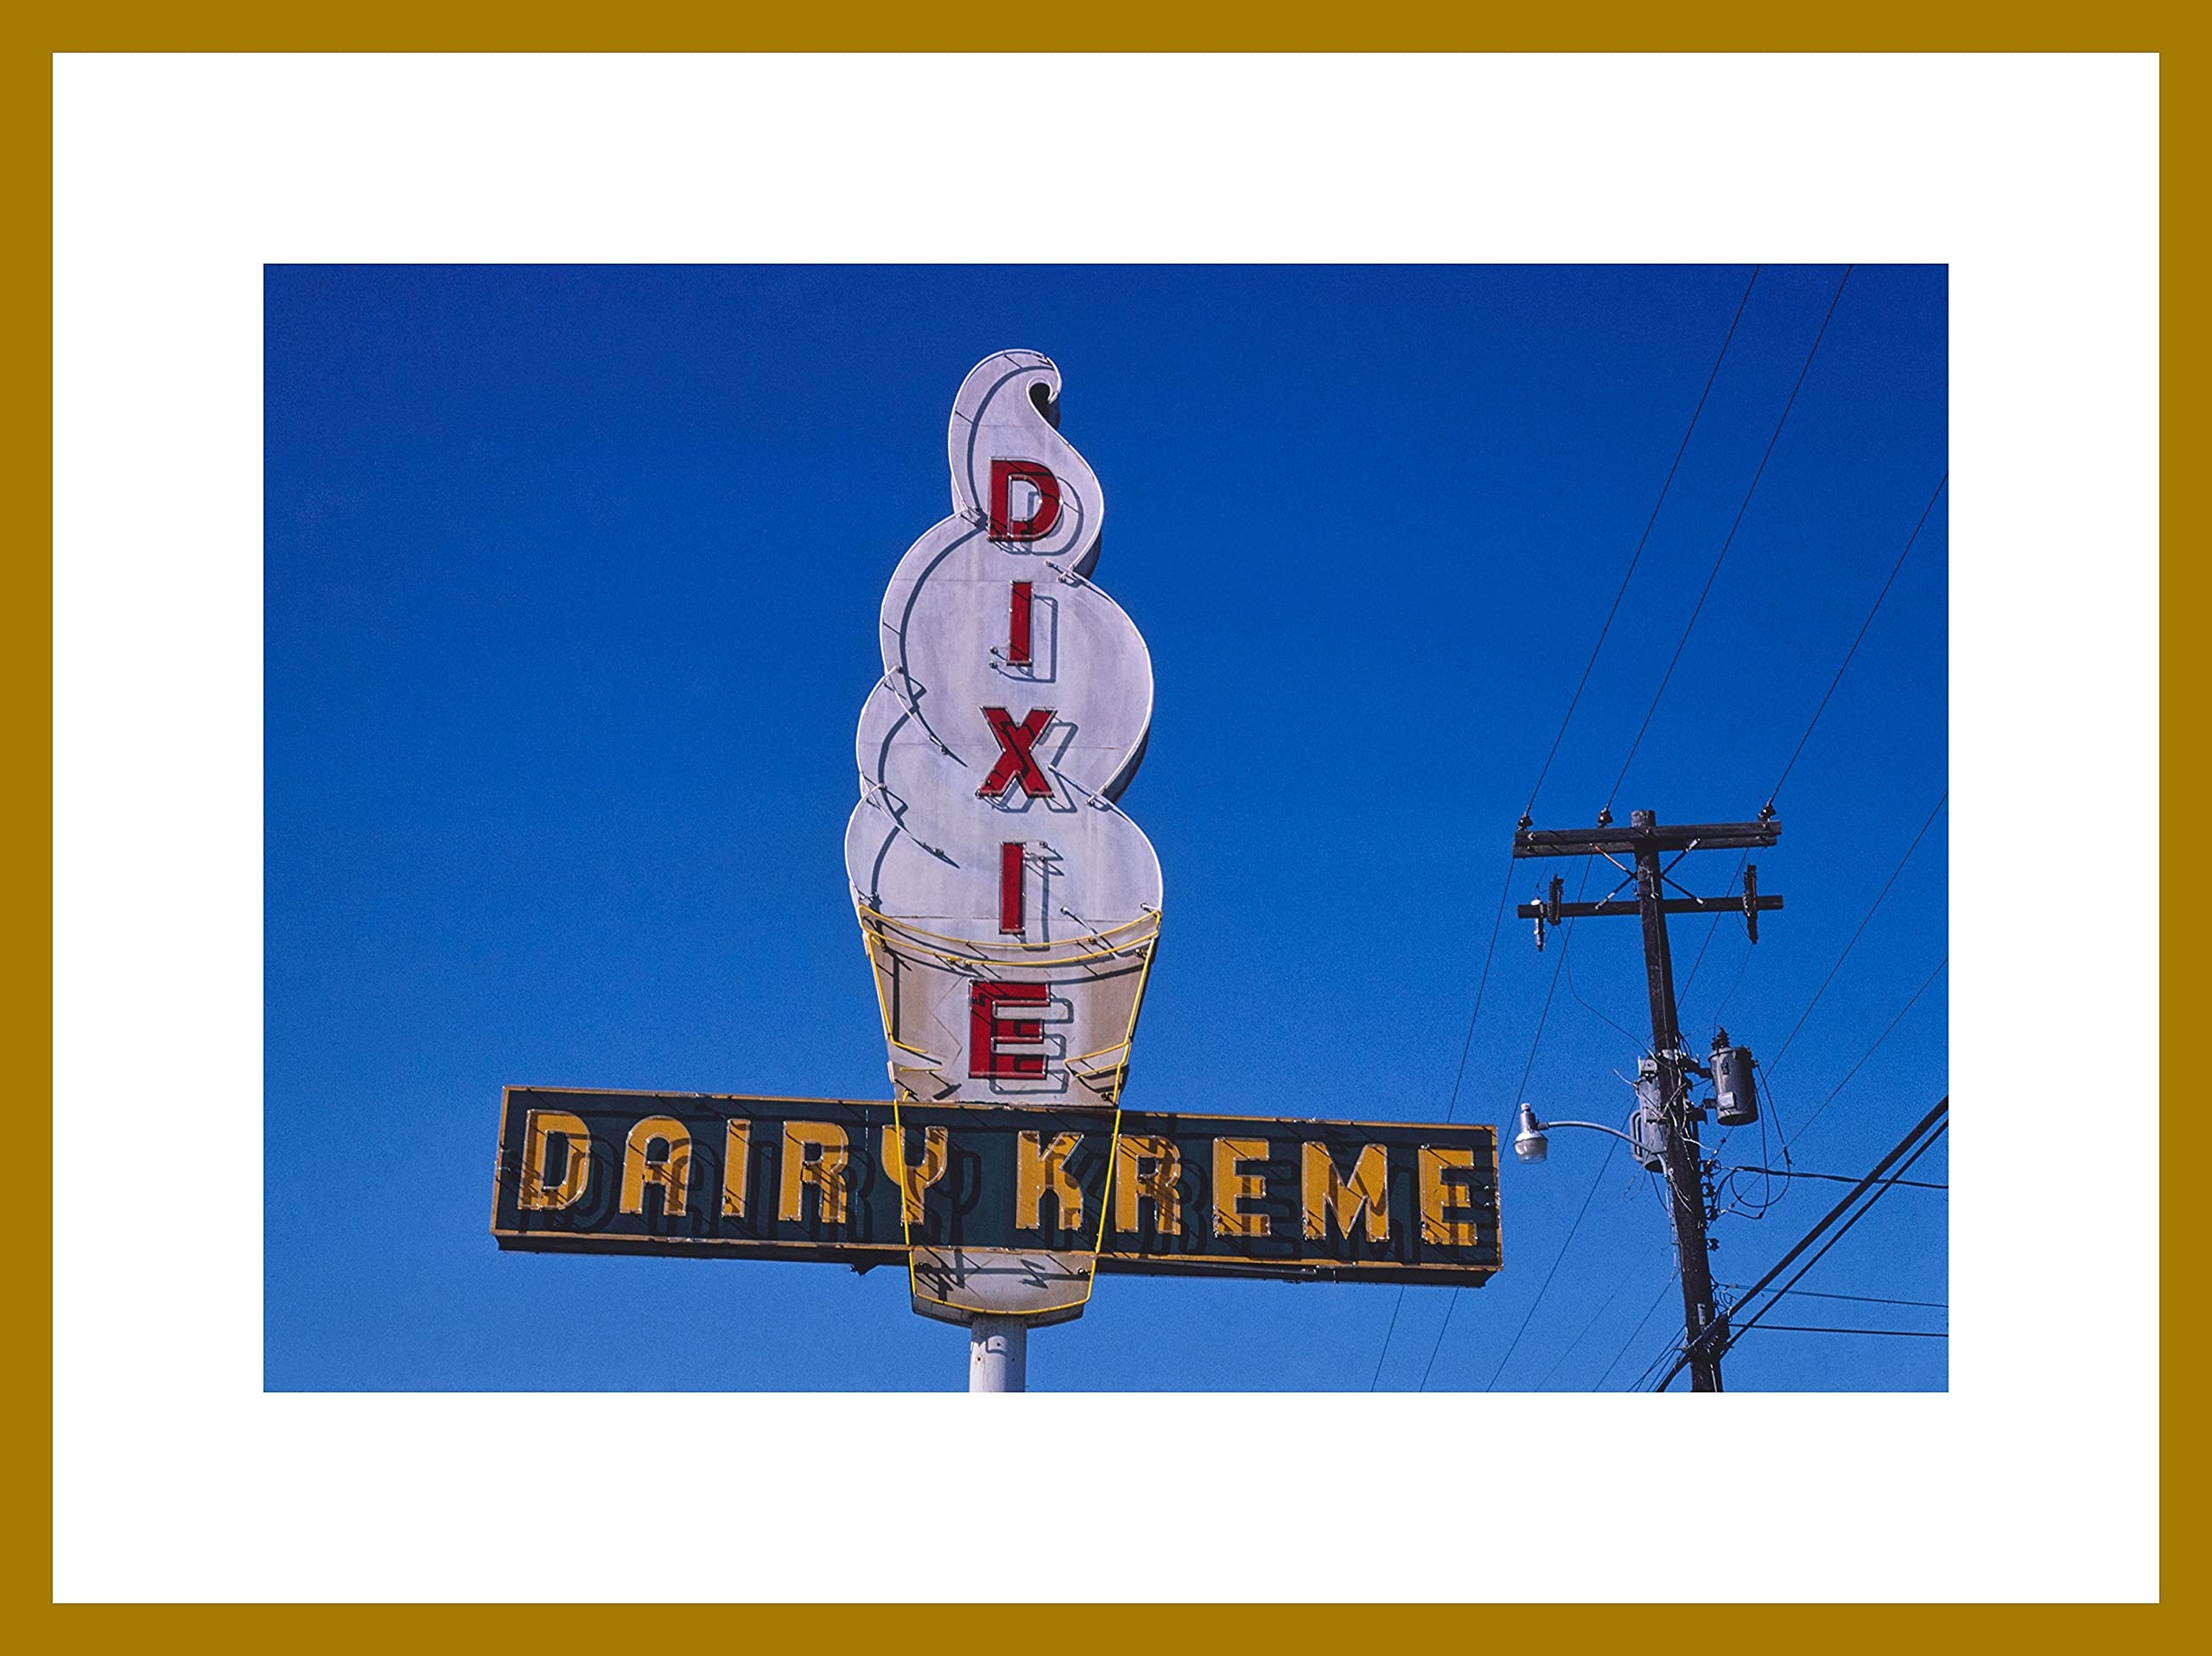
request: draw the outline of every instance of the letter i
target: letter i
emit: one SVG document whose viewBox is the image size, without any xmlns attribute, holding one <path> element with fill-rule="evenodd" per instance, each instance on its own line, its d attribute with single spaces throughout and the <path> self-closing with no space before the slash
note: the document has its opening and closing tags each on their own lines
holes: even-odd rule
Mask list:
<svg viewBox="0 0 2212 1656">
<path fill-rule="evenodd" d="M 1007 660 L 1010 666 L 1027 666 L 1032 663 L 1032 624 L 1033 583 L 1014 581 L 1012 584 Z"/>
<path fill-rule="evenodd" d="M 1001 846 L 1000 930 L 1002 933 L 1019 934 L 1024 931 L 1024 869 L 1025 842 L 1006 842 Z"/>
</svg>

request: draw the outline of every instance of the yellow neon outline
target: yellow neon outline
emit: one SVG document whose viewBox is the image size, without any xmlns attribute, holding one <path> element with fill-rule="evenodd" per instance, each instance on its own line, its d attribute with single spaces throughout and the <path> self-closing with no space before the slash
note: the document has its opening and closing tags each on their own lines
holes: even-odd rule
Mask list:
<svg viewBox="0 0 2212 1656">
<path fill-rule="evenodd" d="M 1088 935 L 1099 938 L 1151 923 L 1150 934 L 1096 953 L 1060 960 L 958 957 L 914 946 L 906 946 L 912 952 L 957 963 L 1030 968 L 1060 965 L 1101 959 L 1135 959 L 1140 973 L 1123 1037 L 1119 1042 L 1068 1059 L 1069 1073 L 1087 1082 L 1111 1073 L 1114 1077 L 1107 1162 L 1090 1263 L 1079 1297 L 1055 1304 L 1033 1315 L 1049 1315 L 1085 1306 L 1095 1290 L 1100 1260 L 1109 1258 L 1175 1263 L 1250 1264 L 1264 1268 L 1269 1262 L 1195 1254 L 1116 1254 L 1107 1251 L 1123 1112 L 1121 1099 L 1126 1086 L 1128 1060 L 1157 946 L 1161 914 L 1156 910 L 1139 919 Z M 916 1301 L 973 1315 L 993 1315 L 992 1309 L 922 1290 L 915 1272 L 912 1230 L 906 1197 L 905 1134 L 902 1105 L 912 1089 L 897 1080 L 894 1072 L 892 1107 L 900 1163 L 892 1170 L 901 1219 L 901 1249 L 907 1257 L 910 1296 Z M 894 1035 L 883 988 L 884 969 L 875 952 L 879 942 L 895 959 L 904 942 L 869 923 L 872 918 L 893 927 L 901 924 L 855 900 L 855 906 L 875 986 L 880 1019 L 890 1046 L 934 1064 L 943 1061 Z M 1432 1265 L 1345 1260 L 1325 1266 L 1329 1271 L 1378 1271 L 1494 1273 L 1502 1264 L 1502 1245 L 1499 1264 L 1475 1265 L 1456 1262 Z M 510 1093 L 514 1091 L 612 1094 L 631 1091 L 642 1097 L 694 1097 L 743 1100 L 752 1094 L 672 1094 L 644 1090 L 508 1086 L 502 1090 L 502 1143 Z M 1060 1115 L 1085 1109 L 1083 1105 L 1032 1105 L 995 1100 L 952 1100 L 953 1105 L 988 1109 L 1048 1109 Z M 1284 1125 L 1295 1124 L 1298 1118 L 1224 1115 L 1198 1116 L 1185 1111 L 1164 1111 L 1179 1120 L 1262 1121 Z M 1402 1131 L 1446 1124 L 1325 1121 L 1313 1118 L 1316 1124 L 1337 1127 L 1382 1127 Z M 502 1193 L 495 1179 L 493 1233 L 527 1240 L 542 1233 L 532 1232 L 503 1232 L 496 1222 Z M 1491 1137 L 1493 1187 L 1497 1174 L 1498 1150 L 1495 1128 L 1470 1124 L 1459 1131 L 1488 1131 Z M 1077 1067 L 1089 1060 L 1117 1051 L 1122 1055 L 1116 1065 L 1084 1071 Z M 861 1101 L 776 1099 L 768 1102 L 855 1104 Z M 829 1247 L 889 1248 L 892 1245 L 823 1244 Z M 731 1245 L 739 1245 L 736 1239 L 685 1239 L 691 1243 L 728 1240 Z M 976 1252 L 1018 1253 L 1025 1250 L 976 1249 Z M 969 941 L 976 947 L 1010 946 L 942 938 L 947 941 Z M 1034 1252 L 1065 1254 L 1068 1250 L 1042 1248 Z M 918 928 L 907 928 L 922 936 L 940 936 Z"/>
<path fill-rule="evenodd" d="M 503 1092 L 514 1092 L 597 1097 L 687 1099 L 752 1103 L 799 1104 L 860 1109 L 894 1101 L 777 1095 L 702 1092 L 643 1088 L 593 1087 L 524 1083 L 504 1085 Z M 1234 1121 L 1344 1128 L 1356 1127 L 1420 1132 L 1497 1132 L 1495 1124 L 1425 1122 L 1378 1119 L 1213 1113 L 1166 1109 L 1147 1112 L 1184 1121 Z M 1068 1106 L 1032 1105 L 1008 1099 L 945 1100 L 946 1107 L 996 1110 L 1065 1111 Z"/>
<path fill-rule="evenodd" d="M 883 971 L 874 954 L 874 935 L 864 923 L 862 927 L 864 946 L 870 960 L 871 974 L 879 1003 L 880 1016 L 884 1027 L 886 1037 L 892 1046 L 925 1060 L 933 1064 L 941 1061 L 933 1055 L 899 1040 L 893 1032 L 882 985 Z"/>
<path fill-rule="evenodd" d="M 1094 1290 L 1110 1215 L 1122 1112 L 1120 1099 L 1126 1080 L 1127 1061 L 1124 1057 L 1112 1096 L 1113 1115 L 1096 1234 L 1080 1297 L 1055 1304 L 1031 1315 L 1047 1315 L 1085 1306 Z M 899 1199 L 903 1237 L 906 1239 L 910 1298 L 974 1315 L 997 1315 L 991 1308 L 969 1304 L 921 1290 L 916 1273 L 904 1194 L 904 1166 L 893 1170 Z M 1142 960 L 1127 1029 L 1120 1047 L 1125 1052 L 1132 1044 L 1158 937 L 1156 929 L 1151 936 L 1131 946 L 1143 949 Z M 905 1147 L 899 1087 L 894 1086 L 893 1107 L 903 1162 Z M 1054 1253 L 1066 1251 L 1046 1248 L 1038 1252 Z M 1021 1252 L 978 1249 L 977 1252 Z"/>
<path fill-rule="evenodd" d="M 889 937 L 882 939 L 886 948 L 940 960 L 957 966 L 999 967 L 1027 970 L 1059 968 L 1107 959 L 1130 959 L 1154 940 L 1149 938 L 1088 953 L 1044 959 L 999 959 L 988 957 L 951 954 Z"/>
<path fill-rule="evenodd" d="M 1491 1137 L 1492 1184 L 1499 1192 L 1500 1215 L 1494 1264 L 1343 1259 L 1313 1265 L 1312 1271 L 1336 1274 L 1376 1272 L 1495 1275 L 1503 1266 L 1502 1187 L 1497 1186 L 1501 1155 L 1495 1126 L 1480 1124 L 1454 1124 L 1158 1111 L 1181 1123 L 1248 1122 L 1278 1126 L 1309 1124 L 1338 1128 L 1376 1128 L 1410 1132 L 1484 1132 Z M 502 1087 L 499 1143 L 505 1143 L 505 1126 L 513 1092 L 666 1099 L 696 1099 L 727 1102 L 823 1105 L 859 1109 L 876 1101 L 740 1094 L 684 1093 L 648 1089 L 594 1088 L 508 1083 Z M 1109 1227 L 1114 1172 L 1118 1164 L 1121 1110 L 1117 1098 L 1097 1248 L 1094 1250 L 1092 1283 L 1101 1260 L 1122 1261 L 1139 1269 L 1147 1263 L 1277 1269 L 1281 1262 L 1230 1255 L 1109 1250 L 1103 1245 Z M 898 1178 L 902 1225 L 901 1244 L 845 1241 L 815 1243 L 791 1241 L 771 1245 L 789 1251 L 904 1252 L 908 1254 L 912 1294 L 911 1226 L 906 1217 L 903 1167 L 894 1170 Z M 607 1239 L 698 1248 L 759 1246 L 750 1239 L 722 1237 L 629 1237 L 606 1232 L 559 1232 L 579 1241 Z M 491 1234 L 526 1243 L 543 1239 L 549 1232 L 503 1229 L 499 1223 L 504 1193 L 504 1164 L 496 1170 Z M 953 1107 L 1016 1111 L 1044 1108 L 1001 1101 L 954 1101 Z M 905 1137 L 896 1091 L 891 1101 L 903 1159 Z M 917 1297 L 956 1309 L 982 1309 L 923 1293 Z M 1068 1114 L 1066 1105 L 1053 1105 L 1052 1113 Z M 1077 1304 L 1088 1303 L 1089 1289 Z M 976 1250 L 998 1252 L 1020 1250 Z"/>
<path fill-rule="evenodd" d="M 1001 958 L 985 953 L 954 954 L 906 941 L 903 936 L 888 934 L 863 918 L 861 923 L 864 934 L 880 938 L 887 950 L 902 951 L 954 964 L 1032 969 L 1076 965 L 1100 959 L 1128 958 L 1158 937 L 1157 916 L 1151 934 L 1095 952 L 1048 959 L 1014 957 Z M 947 939 L 977 950 L 1018 946 L 988 944 L 972 939 Z M 1103 940 L 1103 933 L 1089 934 Z"/>
<path fill-rule="evenodd" d="M 855 899 L 855 910 L 861 914 L 920 937 L 977 947 L 1007 947 L 1043 948 L 1053 946 L 1051 943 L 1008 942 L 1003 938 L 988 942 L 927 931 L 899 918 L 871 908 Z M 1152 922 L 1156 927 L 1160 911 L 1154 910 L 1135 920 L 1105 927 L 1085 930 L 1085 938 L 1101 939 Z"/>
</svg>

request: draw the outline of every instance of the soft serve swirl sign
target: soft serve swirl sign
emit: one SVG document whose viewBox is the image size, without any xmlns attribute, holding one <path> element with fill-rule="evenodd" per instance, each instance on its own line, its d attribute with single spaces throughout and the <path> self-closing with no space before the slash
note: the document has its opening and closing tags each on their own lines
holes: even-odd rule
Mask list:
<svg viewBox="0 0 2212 1656">
<path fill-rule="evenodd" d="M 1104 503 L 1096 476 L 1058 429 L 1061 373 L 1036 352 L 1002 351 L 977 365 L 958 390 L 948 431 L 954 513 L 925 533 L 899 562 L 882 603 L 880 635 L 885 672 L 862 708 L 856 745 L 861 799 L 847 828 L 846 864 L 874 971 L 897 1097 L 1109 1107 L 1118 1099 L 1160 920 L 1160 873 L 1149 840 L 1116 803 L 1142 760 L 1154 693 L 1148 651 L 1128 616 L 1088 578 L 1098 556 Z"/>
</svg>

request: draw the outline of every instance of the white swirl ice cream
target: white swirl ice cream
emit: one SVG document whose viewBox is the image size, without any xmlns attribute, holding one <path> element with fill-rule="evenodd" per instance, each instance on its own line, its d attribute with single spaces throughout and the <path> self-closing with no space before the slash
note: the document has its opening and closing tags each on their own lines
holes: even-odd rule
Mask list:
<svg viewBox="0 0 2212 1656">
<path fill-rule="evenodd" d="M 1121 1092 L 1160 917 L 1161 878 L 1152 844 L 1116 803 L 1143 758 L 1154 696 L 1148 650 L 1125 612 L 1088 578 L 1098 557 L 1104 498 L 1090 468 L 1057 430 L 1061 374 L 1041 353 L 1009 349 L 977 364 L 958 390 L 947 435 L 954 513 L 924 534 L 899 562 L 882 603 L 880 637 L 885 672 L 863 706 L 856 742 L 861 796 L 846 832 L 846 864 L 877 984 L 895 1097 L 903 1101 L 978 1100 L 1111 1111 Z M 969 1283 L 947 1300 L 969 1310 L 1021 1309 Z M 927 1260 L 915 1249 L 917 1304 L 930 1268 L 971 1279 L 958 1259 Z M 1090 1260 L 1064 1260 L 1088 1291 Z"/>
</svg>

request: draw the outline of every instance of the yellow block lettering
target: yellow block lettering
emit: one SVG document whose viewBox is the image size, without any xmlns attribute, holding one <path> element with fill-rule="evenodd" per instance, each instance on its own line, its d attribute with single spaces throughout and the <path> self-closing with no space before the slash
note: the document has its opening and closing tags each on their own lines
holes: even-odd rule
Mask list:
<svg viewBox="0 0 2212 1656">
<path fill-rule="evenodd" d="M 819 1221 L 827 1226 L 845 1224 L 847 1209 L 846 1169 L 849 1154 L 849 1137 L 842 1128 L 830 1123 L 791 1121 L 785 1125 L 782 1160 L 780 1218 L 788 1222 L 802 1219 L 804 1190 L 810 1185 L 817 1191 Z"/>
<path fill-rule="evenodd" d="M 1319 1141 L 1308 1141 L 1302 1145 L 1301 1179 L 1303 1230 L 1308 1240 L 1326 1240 L 1329 1215 L 1332 1213 L 1339 1233 L 1349 1240 L 1356 1225 L 1363 1235 L 1378 1242 L 1389 1239 L 1386 1146 L 1376 1143 L 1360 1150 L 1349 1180 L 1342 1176 L 1327 1146 Z"/>
<path fill-rule="evenodd" d="M 1016 1226 L 1022 1229 L 1041 1229 L 1041 1199 L 1048 1188 L 1057 1198 L 1059 1227 L 1076 1229 L 1083 1224 L 1084 1206 L 1081 1190 L 1067 1171 L 1065 1162 L 1083 1137 L 1078 1132 L 1055 1133 L 1047 1143 L 1042 1132 L 1025 1131 L 1019 1135 L 1016 1159 L 1017 1175 Z"/>
<path fill-rule="evenodd" d="M 1216 1235 L 1226 1237 L 1262 1237 L 1270 1233 L 1271 1216 L 1265 1214 L 1241 1212 L 1240 1201 L 1261 1199 L 1265 1194 L 1264 1175 L 1245 1169 L 1253 1163 L 1265 1162 L 1270 1145 L 1266 1139 L 1232 1137 L 1216 1138 L 1213 1154 L 1214 1226 Z"/>
<path fill-rule="evenodd" d="M 1179 1154 L 1174 1141 L 1164 1136 L 1123 1135 L 1117 1141 L 1115 1181 L 1115 1225 L 1119 1231 L 1135 1233 L 1139 1228 L 1140 1201 L 1149 1201 L 1154 1207 L 1155 1229 L 1159 1234 L 1179 1234 L 1182 1227 L 1179 1190 Z"/>
<path fill-rule="evenodd" d="M 882 1160 L 886 1168 L 897 1170 L 901 1184 L 904 1219 L 908 1225 L 920 1224 L 924 1217 L 924 1200 L 926 1190 L 943 1179 L 949 1167 L 949 1130 L 942 1126 L 927 1128 L 923 1133 L 923 1156 L 918 1164 L 907 1162 L 900 1128 L 894 1125 L 882 1129 Z"/>
<path fill-rule="evenodd" d="M 1421 1239 L 1425 1244 L 1471 1248 L 1478 1245 L 1475 1215 L 1467 1202 L 1475 1154 L 1471 1148 L 1421 1146 L 1418 1154 L 1421 1208 Z"/>
<path fill-rule="evenodd" d="M 742 1220 L 745 1216 L 749 1165 L 749 1121 L 743 1118 L 729 1118 L 727 1123 L 723 1191 L 721 1210 L 724 1215 Z"/>
<path fill-rule="evenodd" d="M 550 1211 L 567 1208 L 580 1198 L 586 1186 L 590 1160 L 590 1141 L 587 1127 L 580 1118 L 570 1112 L 534 1109 L 528 1113 L 525 1128 L 525 1149 L 517 1203 L 523 1211 Z M 550 1189 L 545 1183 L 553 1141 L 556 1137 L 565 1143 L 566 1161 L 560 1182 Z"/>
<path fill-rule="evenodd" d="M 690 1141 L 687 1130 L 674 1117 L 650 1117 L 638 1123 L 628 1135 L 624 1158 L 622 1211 L 628 1213 L 643 1213 L 645 1188 L 651 1183 L 662 1188 L 664 1215 L 679 1217 L 685 1213 Z M 650 1148 L 657 1141 L 665 1143 L 665 1156 L 657 1160 L 651 1158 Z"/>
</svg>

